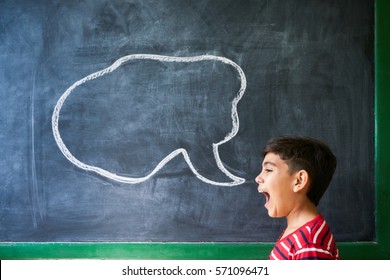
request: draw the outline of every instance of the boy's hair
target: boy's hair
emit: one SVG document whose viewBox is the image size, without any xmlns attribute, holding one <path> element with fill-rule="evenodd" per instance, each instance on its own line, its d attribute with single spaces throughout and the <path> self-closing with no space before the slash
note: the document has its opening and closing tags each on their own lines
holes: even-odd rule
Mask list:
<svg viewBox="0 0 390 280">
<path fill-rule="evenodd" d="M 289 167 L 289 171 L 292 173 L 302 170 L 306 170 L 308 172 L 310 185 L 307 194 L 308 198 L 317 206 L 319 202 L 326 190 L 331 180 L 337 165 L 337 161 L 336 158 L 328 146 L 319 140 L 307 137 L 289 136 L 281 136 L 270 140 L 265 147 L 263 151 L 263 158 L 268 153 L 273 153 L 279 155 L 282 160 L 285 160 Z"/>
</svg>

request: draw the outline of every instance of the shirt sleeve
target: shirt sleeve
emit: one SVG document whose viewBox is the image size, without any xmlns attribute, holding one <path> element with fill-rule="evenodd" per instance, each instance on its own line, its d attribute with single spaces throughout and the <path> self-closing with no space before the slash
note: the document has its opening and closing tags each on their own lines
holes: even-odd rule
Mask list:
<svg viewBox="0 0 390 280">
<path fill-rule="evenodd" d="M 293 257 L 294 260 L 333 260 L 337 258 L 330 252 L 324 248 L 316 244 L 310 243 L 296 251 Z"/>
</svg>

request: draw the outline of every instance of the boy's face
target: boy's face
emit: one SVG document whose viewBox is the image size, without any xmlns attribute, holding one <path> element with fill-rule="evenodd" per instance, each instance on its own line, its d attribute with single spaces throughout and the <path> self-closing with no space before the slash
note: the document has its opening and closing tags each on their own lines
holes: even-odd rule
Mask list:
<svg viewBox="0 0 390 280">
<path fill-rule="evenodd" d="M 262 171 L 255 179 L 258 184 L 258 191 L 266 196 L 266 201 L 265 206 L 267 209 L 270 217 L 286 217 L 294 209 L 295 203 L 295 197 L 293 189 L 296 182 L 296 173 L 290 173 L 287 163 L 274 153 L 267 153 L 262 164 Z"/>
</svg>

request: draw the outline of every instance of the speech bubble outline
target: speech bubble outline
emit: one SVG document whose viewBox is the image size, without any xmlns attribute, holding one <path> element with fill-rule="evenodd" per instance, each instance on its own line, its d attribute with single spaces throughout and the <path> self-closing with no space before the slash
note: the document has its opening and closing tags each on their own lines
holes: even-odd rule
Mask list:
<svg viewBox="0 0 390 280">
<path fill-rule="evenodd" d="M 245 179 L 234 175 L 227 170 L 223 164 L 219 154 L 219 146 L 231 140 L 239 132 L 239 119 L 237 109 L 238 104 L 245 92 L 247 83 L 245 75 L 240 66 L 231 60 L 224 57 L 211 55 L 204 55 L 188 57 L 181 57 L 147 54 L 132 54 L 120 58 L 110 66 L 102 70 L 93 73 L 76 82 L 64 92 L 57 102 L 52 115 L 52 129 L 54 138 L 60 150 L 69 161 L 81 169 L 94 172 L 102 176 L 122 183 L 133 184 L 144 182 L 153 176 L 171 160 L 180 154 L 182 154 L 187 164 L 196 177 L 202 181 L 212 185 L 223 186 L 236 186 L 244 183 Z M 59 118 L 61 109 L 65 101 L 75 88 L 87 82 L 95 79 L 114 71 L 121 65 L 130 60 L 155 60 L 165 62 L 183 62 L 187 63 L 212 60 L 221 62 L 234 67 L 238 72 L 241 84 L 240 88 L 232 102 L 232 109 L 231 113 L 232 125 L 232 130 L 221 141 L 212 144 L 214 157 L 218 167 L 224 174 L 232 180 L 232 182 L 219 182 L 208 179 L 200 174 L 193 165 L 186 149 L 182 148 L 176 149 L 159 162 L 155 168 L 146 176 L 137 178 L 118 175 L 96 166 L 86 164 L 77 159 L 69 150 L 62 139 L 59 130 Z"/>
</svg>

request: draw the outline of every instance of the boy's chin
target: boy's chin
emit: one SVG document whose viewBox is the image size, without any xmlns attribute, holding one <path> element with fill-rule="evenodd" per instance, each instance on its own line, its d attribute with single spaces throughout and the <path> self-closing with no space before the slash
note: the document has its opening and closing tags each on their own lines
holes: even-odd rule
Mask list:
<svg viewBox="0 0 390 280">
<path fill-rule="evenodd" d="M 279 215 L 276 211 L 274 211 L 270 210 L 272 209 L 268 209 L 268 213 L 269 217 L 274 218 L 281 218 L 286 216 Z"/>
</svg>

